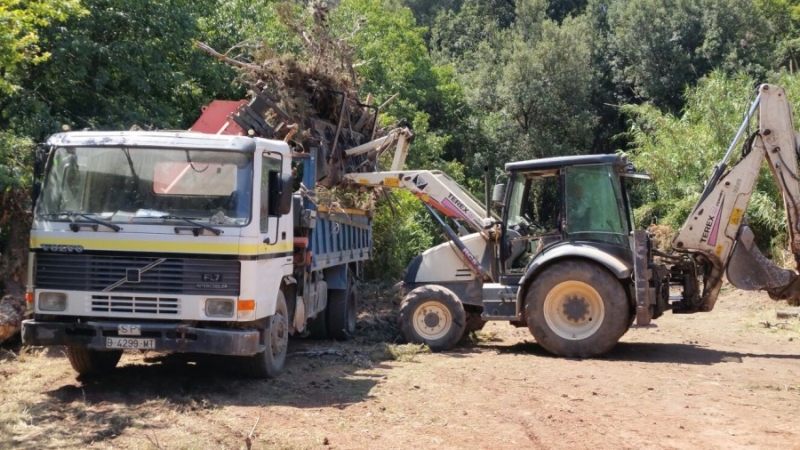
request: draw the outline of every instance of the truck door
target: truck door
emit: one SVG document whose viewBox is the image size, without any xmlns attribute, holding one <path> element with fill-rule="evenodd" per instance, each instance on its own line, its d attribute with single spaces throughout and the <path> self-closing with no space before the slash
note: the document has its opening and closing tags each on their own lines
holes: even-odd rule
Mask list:
<svg viewBox="0 0 800 450">
<path fill-rule="evenodd" d="M 279 204 L 280 200 L 278 187 L 280 183 L 280 179 L 282 158 L 270 153 L 264 153 L 262 160 L 262 164 L 260 188 L 260 206 L 259 210 L 260 230 L 263 240 L 268 240 L 269 245 L 274 245 L 285 239 L 285 230 L 283 238 L 279 229 Z"/>
</svg>

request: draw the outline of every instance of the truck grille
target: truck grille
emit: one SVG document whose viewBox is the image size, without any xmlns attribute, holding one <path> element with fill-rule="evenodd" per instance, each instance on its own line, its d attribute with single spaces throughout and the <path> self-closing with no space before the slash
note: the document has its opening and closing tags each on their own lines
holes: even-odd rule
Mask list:
<svg viewBox="0 0 800 450">
<path fill-rule="evenodd" d="M 167 258 L 124 256 L 107 256 L 80 254 L 59 254 L 41 253 L 36 256 L 35 286 L 41 289 L 49 289 L 104 292 L 235 296 L 239 294 L 240 276 L 240 262 L 236 260 L 216 260 L 185 258 Z"/>
<path fill-rule="evenodd" d="M 132 296 L 106 295 L 92 295 L 91 306 L 91 312 L 123 313 L 146 314 L 177 315 L 179 312 L 179 300 L 176 298 Z"/>
</svg>

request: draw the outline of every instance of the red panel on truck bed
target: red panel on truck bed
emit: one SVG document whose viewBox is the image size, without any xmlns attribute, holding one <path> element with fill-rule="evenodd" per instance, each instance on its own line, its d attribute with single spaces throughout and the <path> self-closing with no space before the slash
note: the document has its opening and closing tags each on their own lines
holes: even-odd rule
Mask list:
<svg viewBox="0 0 800 450">
<path fill-rule="evenodd" d="M 211 134 L 236 135 L 246 135 L 246 132 L 234 122 L 228 118 L 232 114 L 238 110 L 239 106 L 248 104 L 247 100 L 230 101 L 222 100 L 214 100 L 208 105 L 201 108 L 202 114 L 189 130 L 193 131 Z"/>
</svg>

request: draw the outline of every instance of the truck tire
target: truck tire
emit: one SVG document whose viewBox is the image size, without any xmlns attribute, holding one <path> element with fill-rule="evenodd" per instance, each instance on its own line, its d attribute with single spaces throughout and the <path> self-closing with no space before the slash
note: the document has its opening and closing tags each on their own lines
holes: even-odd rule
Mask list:
<svg viewBox="0 0 800 450">
<path fill-rule="evenodd" d="M 437 285 L 426 285 L 417 288 L 408 293 L 401 304 L 399 316 L 399 328 L 404 339 L 410 343 L 427 344 L 432 351 L 442 351 L 450 349 L 456 345 L 464 334 L 466 323 L 466 313 L 460 300 L 451 290 Z"/>
<path fill-rule="evenodd" d="M 102 351 L 73 346 L 68 346 L 66 353 L 67 357 L 71 365 L 76 372 L 81 375 L 98 375 L 113 370 L 119 362 L 123 352 L 122 350 Z"/>
<path fill-rule="evenodd" d="M 274 378 L 282 372 L 286 358 L 289 332 L 288 311 L 284 293 L 279 290 L 275 314 L 266 318 L 264 327 L 260 330 L 261 340 L 265 347 L 264 351 L 245 358 L 243 370 L 246 375 L 257 378 Z"/>
<path fill-rule="evenodd" d="M 346 289 L 329 289 L 328 293 L 327 316 L 327 328 L 329 337 L 336 340 L 347 340 L 352 336 L 355 330 L 357 319 L 357 295 L 354 283 L 350 280 Z"/>
<path fill-rule="evenodd" d="M 328 329 L 327 330 L 326 310 L 318 312 L 316 316 L 312 318 L 308 318 L 306 324 L 307 338 L 317 340 L 324 340 L 329 338 Z"/>
<path fill-rule="evenodd" d="M 618 279 L 605 269 L 596 264 L 584 261 L 566 261 L 556 263 L 536 277 L 526 295 L 525 314 L 529 329 L 539 345 L 549 352 L 561 356 L 581 358 L 598 357 L 613 348 L 629 327 L 630 306 L 622 285 Z"/>
</svg>

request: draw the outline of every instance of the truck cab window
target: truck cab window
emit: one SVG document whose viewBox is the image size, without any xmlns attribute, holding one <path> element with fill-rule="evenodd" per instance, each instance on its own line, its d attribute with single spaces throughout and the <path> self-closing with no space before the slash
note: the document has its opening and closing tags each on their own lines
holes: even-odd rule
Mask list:
<svg viewBox="0 0 800 450">
<path fill-rule="evenodd" d="M 276 195 L 275 188 L 280 181 L 281 165 L 280 159 L 264 156 L 262 160 L 261 194 L 260 209 L 260 231 L 265 234 L 268 230 L 269 217 L 274 217 L 278 216 L 277 208 L 279 200 Z"/>
</svg>

